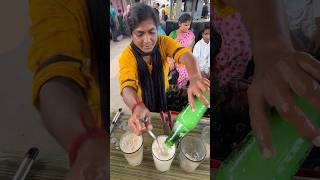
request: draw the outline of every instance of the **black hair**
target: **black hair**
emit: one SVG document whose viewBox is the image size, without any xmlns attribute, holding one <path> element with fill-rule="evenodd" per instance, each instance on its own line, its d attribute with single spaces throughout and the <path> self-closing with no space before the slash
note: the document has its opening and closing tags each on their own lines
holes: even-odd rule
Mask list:
<svg viewBox="0 0 320 180">
<path fill-rule="evenodd" d="M 142 90 L 142 98 L 143 102 L 150 111 L 153 112 L 167 111 L 167 103 L 165 89 L 164 73 L 161 54 L 160 53 L 158 44 L 157 43 L 151 53 L 145 53 L 141 50 L 132 42 L 131 44 L 131 48 L 136 60 L 137 64 L 137 68 L 138 74 L 139 84 Z M 131 33 L 140 23 L 146 20 L 152 19 L 157 27 L 159 20 L 159 15 L 156 14 L 154 9 L 148 5 L 139 3 L 133 7 L 130 11 L 128 15 L 127 24 L 129 29 Z M 143 60 L 143 56 L 151 56 L 152 70 L 150 75 L 146 62 Z"/>
<path fill-rule="evenodd" d="M 138 3 L 129 11 L 126 24 L 127 24 L 129 31 L 132 33 L 133 30 L 142 22 L 149 19 L 152 19 L 157 27 L 159 23 L 159 15 L 155 13 L 155 12 L 152 7 L 142 3 Z"/>
<path fill-rule="evenodd" d="M 185 22 L 192 21 L 192 18 L 190 14 L 186 13 L 185 13 L 181 15 L 178 20 L 179 23 L 184 23 Z"/>
<path fill-rule="evenodd" d="M 157 6 L 161 6 L 159 5 L 161 4 L 157 3 L 156 2 Z"/>
<path fill-rule="evenodd" d="M 121 13 L 121 9 L 118 9 L 118 13 Z"/>
<path fill-rule="evenodd" d="M 160 7 L 165 7 L 165 4 L 164 4 Z"/>
<path fill-rule="evenodd" d="M 210 24 L 205 24 L 204 28 L 202 29 L 201 34 L 205 32 L 205 30 L 208 30 L 206 29 L 212 30 L 210 28 Z"/>
<path fill-rule="evenodd" d="M 143 102 L 150 111 L 153 112 L 167 111 L 167 103 L 165 89 L 164 73 L 161 54 L 160 53 L 158 44 L 157 43 L 151 53 L 145 53 L 142 51 L 132 42 L 131 45 L 132 51 L 136 59 L 137 65 L 139 84 L 142 90 L 142 98 Z M 146 4 L 138 3 L 131 9 L 128 15 L 127 21 L 127 25 L 131 33 L 140 23 L 146 20 L 152 19 L 157 27 L 159 20 L 159 15 L 155 13 L 154 9 Z M 143 60 L 143 56 L 148 56 L 146 55 L 151 55 L 152 64 L 152 68 L 151 75 L 148 69 L 146 62 Z"/>
</svg>

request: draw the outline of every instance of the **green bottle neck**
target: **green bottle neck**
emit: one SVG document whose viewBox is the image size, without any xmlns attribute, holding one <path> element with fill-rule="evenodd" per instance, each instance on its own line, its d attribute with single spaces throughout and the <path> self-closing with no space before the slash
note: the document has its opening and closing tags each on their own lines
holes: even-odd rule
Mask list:
<svg viewBox="0 0 320 180">
<path fill-rule="evenodd" d="M 183 129 L 183 125 L 179 122 L 177 121 L 174 126 L 172 130 L 169 135 L 165 141 L 165 145 L 168 147 L 171 147 L 177 143 L 177 142 L 180 138 L 181 130 Z"/>
</svg>

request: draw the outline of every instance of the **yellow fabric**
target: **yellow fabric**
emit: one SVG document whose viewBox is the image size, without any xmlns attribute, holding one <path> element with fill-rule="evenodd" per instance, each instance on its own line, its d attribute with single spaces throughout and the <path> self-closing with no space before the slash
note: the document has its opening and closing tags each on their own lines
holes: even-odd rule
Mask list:
<svg viewBox="0 0 320 180">
<path fill-rule="evenodd" d="M 232 15 L 238 11 L 234 8 L 230 6 L 225 5 L 222 1 L 223 0 L 213 0 L 213 5 L 215 9 L 216 13 L 217 11 L 218 16 L 225 17 L 223 16 L 228 16 Z"/>
<path fill-rule="evenodd" d="M 141 88 L 138 81 L 138 73 L 136 60 L 134 55 L 131 50 L 131 46 L 128 46 L 121 55 L 119 59 L 119 70 L 120 78 L 119 76 L 120 90 L 120 95 L 122 92 L 123 88 L 127 87 L 128 86 L 134 88 L 137 92 L 138 95 L 141 99 L 142 95 Z M 175 57 L 172 57 L 176 49 L 181 47 L 181 45 L 171 38 L 167 36 L 159 36 L 157 40 L 158 45 L 159 43 L 159 48 L 164 68 L 164 79 L 166 92 L 169 88 L 169 83 L 168 79 L 169 67 L 168 63 L 166 59 L 168 57 L 174 58 L 174 59 L 179 65 L 179 59 L 183 54 L 187 53 L 191 53 L 191 50 L 187 48 L 183 48 L 176 52 Z M 148 65 L 148 68 L 151 73 L 152 67 L 152 65 Z"/>
<path fill-rule="evenodd" d="M 90 45 L 88 29 L 88 17 L 86 1 L 82 0 L 30 0 L 30 15 L 32 23 L 30 30 L 33 40 L 28 59 L 28 66 L 34 74 L 33 85 L 33 102 L 36 107 L 38 107 L 38 97 L 39 91 L 42 85 L 53 77 L 63 77 L 71 79 L 83 88 L 86 94 L 90 108 L 100 128 L 102 125 L 100 114 L 99 88 L 95 78 L 92 74 L 98 74 L 92 71 L 90 60 Z M 38 66 L 49 58 L 58 55 L 66 55 L 81 60 L 82 63 L 72 62 L 58 62 L 49 65 L 37 72 Z"/>
<path fill-rule="evenodd" d="M 169 6 L 166 6 L 165 9 L 165 15 L 169 15 L 170 11 L 170 10 Z"/>
</svg>

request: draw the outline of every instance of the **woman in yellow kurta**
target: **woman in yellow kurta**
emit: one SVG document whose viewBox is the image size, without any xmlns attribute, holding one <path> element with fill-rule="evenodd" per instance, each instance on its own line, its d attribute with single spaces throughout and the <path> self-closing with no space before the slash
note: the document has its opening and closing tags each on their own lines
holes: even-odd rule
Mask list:
<svg viewBox="0 0 320 180">
<path fill-rule="evenodd" d="M 158 19 L 152 8 L 144 4 L 139 4 L 130 10 L 127 21 L 132 37 L 132 43 L 124 51 L 119 59 L 120 71 L 120 76 L 119 80 L 120 86 L 120 92 L 126 104 L 132 111 L 132 115 L 128 122 L 129 128 L 138 135 L 147 129 L 152 129 L 150 118 L 150 112 L 158 112 L 167 110 L 166 91 L 169 87 L 168 77 L 169 69 L 166 58 L 171 57 L 179 64 L 184 64 L 188 71 L 190 79 L 190 85 L 188 88 L 188 99 L 191 106 L 194 110 L 193 95 L 199 97 L 202 102 L 209 106 L 209 103 L 202 94 L 205 92 L 209 92 L 210 86 L 209 80 L 202 78 L 196 62 L 189 49 L 182 46 L 171 38 L 164 36 L 157 37 L 157 29 Z M 147 127 L 140 120 L 145 118 L 149 119 Z"/>
<path fill-rule="evenodd" d="M 109 158 L 107 152 L 109 148 L 106 139 L 106 135 L 98 135 L 97 131 L 88 131 L 88 129 L 95 130 L 102 126 L 100 115 L 99 88 L 96 76 L 96 64 L 91 63 L 91 50 L 89 27 L 89 7 L 94 7 L 93 2 L 105 4 L 101 0 L 94 1 L 90 2 L 85 0 L 30 0 L 30 17 L 32 21 L 30 32 L 33 39 L 29 55 L 28 65 L 33 73 L 33 102 L 40 112 L 44 123 L 49 131 L 69 154 L 71 168 L 66 179 L 94 179 L 99 176 L 106 177 L 107 158 Z"/>
</svg>

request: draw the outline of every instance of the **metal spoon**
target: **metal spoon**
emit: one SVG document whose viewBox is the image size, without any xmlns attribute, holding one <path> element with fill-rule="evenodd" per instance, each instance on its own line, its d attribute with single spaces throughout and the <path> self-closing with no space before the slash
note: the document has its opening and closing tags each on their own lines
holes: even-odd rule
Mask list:
<svg viewBox="0 0 320 180">
<path fill-rule="evenodd" d="M 161 147 L 157 137 L 156 136 L 151 130 L 148 130 L 148 134 L 155 140 L 156 140 L 159 148 L 162 153 L 163 151 L 163 149 Z M 145 117 L 142 119 L 141 120 L 145 125 L 146 127 L 147 125 L 148 119 L 149 118 Z"/>
</svg>

